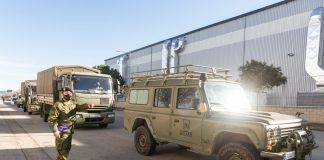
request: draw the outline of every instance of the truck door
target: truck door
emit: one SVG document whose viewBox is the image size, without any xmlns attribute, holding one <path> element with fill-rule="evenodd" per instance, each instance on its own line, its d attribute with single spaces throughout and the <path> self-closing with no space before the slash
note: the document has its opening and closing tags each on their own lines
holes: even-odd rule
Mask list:
<svg viewBox="0 0 324 160">
<path fill-rule="evenodd" d="M 152 91 L 154 92 L 154 96 L 152 109 L 151 120 L 154 132 L 159 137 L 165 137 L 165 138 L 170 136 L 170 125 L 171 125 L 170 121 L 171 117 L 170 115 L 171 111 L 172 97 L 172 88 L 156 88 Z"/>
<path fill-rule="evenodd" d="M 173 113 L 172 112 L 171 117 L 172 139 L 173 139 L 201 146 L 201 134 L 203 114 L 198 113 L 196 108 L 199 104 L 201 99 L 201 94 L 197 86 L 188 86 L 184 87 L 178 87 L 176 88 L 176 92 L 177 98 L 174 104 Z"/>
</svg>

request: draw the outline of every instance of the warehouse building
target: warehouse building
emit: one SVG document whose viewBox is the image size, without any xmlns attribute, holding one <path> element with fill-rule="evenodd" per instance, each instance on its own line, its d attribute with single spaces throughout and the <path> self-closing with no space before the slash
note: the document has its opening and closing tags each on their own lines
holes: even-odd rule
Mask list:
<svg viewBox="0 0 324 160">
<path fill-rule="evenodd" d="M 213 66 L 230 69 L 233 76 L 233 80 L 239 80 L 239 73 L 238 68 L 252 59 L 266 62 L 282 69 L 283 73 L 287 78 L 287 84 L 272 89 L 265 94 L 266 104 L 270 105 L 291 106 L 296 106 L 300 93 L 310 93 L 316 89 L 316 83 L 314 79 L 308 75 L 305 69 L 305 64 L 307 33 L 309 18 L 313 10 L 324 5 L 324 0 L 286 0 L 236 17 L 235 17 L 170 38 L 105 60 L 105 64 L 117 69 L 128 82 L 130 73 L 148 70 L 151 70 L 187 64 L 195 64 Z M 171 54 L 171 58 L 166 60 L 167 54 Z"/>
</svg>

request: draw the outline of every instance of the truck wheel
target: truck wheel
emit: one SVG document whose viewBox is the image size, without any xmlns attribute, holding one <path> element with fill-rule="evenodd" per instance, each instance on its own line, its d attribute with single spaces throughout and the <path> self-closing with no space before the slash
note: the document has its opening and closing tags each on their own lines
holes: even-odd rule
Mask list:
<svg viewBox="0 0 324 160">
<path fill-rule="evenodd" d="M 28 112 L 29 115 L 32 115 L 32 112 Z"/>
<path fill-rule="evenodd" d="M 147 128 L 147 127 L 143 126 L 138 127 L 136 130 L 134 137 L 135 149 L 136 147 L 137 152 L 143 155 L 147 156 L 151 154 L 155 151 L 156 145 L 155 141 Z"/>
<path fill-rule="evenodd" d="M 27 112 L 27 109 L 25 105 L 23 108 L 23 112 Z"/>
<path fill-rule="evenodd" d="M 42 116 L 40 117 L 42 117 L 44 122 L 47 122 L 48 120 L 48 114 L 46 114 L 45 108 L 43 108 L 41 114 Z"/>
<path fill-rule="evenodd" d="M 179 145 L 178 143 L 178 147 L 182 149 L 185 149 L 186 150 L 191 148 L 183 145 Z"/>
<path fill-rule="evenodd" d="M 102 123 L 104 124 L 99 124 L 99 127 L 102 128 L 107 128 L 108 124 L 109 123 Z"/>
<path fill-rule="evenodd" d="M 256 149 L 250 145 L 248 144 L 243 144 L 235 142 L 231 142 L 224 145 L 219 149 L 218 153 L 219 159 L 224 160 L 259 160 L 260 158 L 260 157 Z"/>
<path fill-rule="evenodd" d="M 43 110 L 44 109 L 40 108 L 40 117 L 43 118 Z"/>
</svg>

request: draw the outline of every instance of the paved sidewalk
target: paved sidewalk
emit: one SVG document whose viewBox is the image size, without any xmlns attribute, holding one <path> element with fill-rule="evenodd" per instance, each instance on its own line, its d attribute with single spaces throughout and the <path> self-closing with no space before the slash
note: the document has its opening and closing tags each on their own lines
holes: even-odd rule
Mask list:
<svg viewBox="0 0 324 160">
<path fill-rule="evenodd" d="M 39 132 L 41 128 L 46 127 L 40 125 L 38 126 L 33 124 L 40 122 L 35 122 L 33 118 L 29 115 L 25 115 L 24 112 L 20 111 L 14 106 L 0 104 L 0 155 L 0 159 L 9 160 L 13 159 L 20 160 L 48 160 L 55 159 L 56 152 L 54 146 L 54 142 L 52 134 L 49 132 Z M 37 116 L 36 114 L 31 116 Z"/>
</svg>

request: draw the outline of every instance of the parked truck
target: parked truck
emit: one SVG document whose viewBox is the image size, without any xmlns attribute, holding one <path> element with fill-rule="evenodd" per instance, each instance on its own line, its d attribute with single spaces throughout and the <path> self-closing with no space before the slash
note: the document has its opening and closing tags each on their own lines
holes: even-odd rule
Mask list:
<svg viewBox="0 0 324 160">
<path fill-rule="evenodd" d="M 36 80 L 27 80 L 21 83 L 21 96 L 19 96 L 17 107 L 19 103 L 20 104 L 24 112 L 28 112 L 28 114 L 32 114 L 34 112 L 39 112 L 40 108 L 39 104 L 38 106 L 37 95 L 37 85 Z"/>
<path fill-rule="evenodd" d="M 62 98 L 60 91 L 64 87 L 70 87 L 74 92 L 73 99 L 77 105 L 81 105 L 85 103 L 90 103 L 94 104 L 94 108 L 88 109 L 83 112 L 77 112 L 76 117 L 76 125 L 85 124 L 99 124 L 100 127 L 107 127 L 109 123 L 114 123 L 115 119 L 115 114 L 112 107 L 114 99 L 113 93 L 112 80 L 111 76 L 103 74 L 100 74 L 100 71 L 95 69 L 82 66 L 75 65 L 55 66 L 37 73 L 37 82 L 38 86 L 37 95 L 38 101 L 40 104 L 41 117 L 45 123 L 47 121 L 49 112 L 54 103 Z"/>
</svg>

